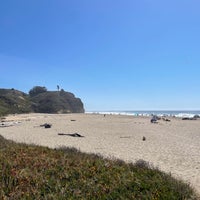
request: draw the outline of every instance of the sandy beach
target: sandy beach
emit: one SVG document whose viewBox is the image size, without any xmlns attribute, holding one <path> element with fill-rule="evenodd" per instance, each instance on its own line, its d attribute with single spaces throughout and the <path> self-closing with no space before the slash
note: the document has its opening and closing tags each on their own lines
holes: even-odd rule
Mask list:
<svg viewBox="0 0 200 200">
<path fill-rule="evenodd" d="M 95 114 L 23 114 L 19 115 L 8 115 L 1 124 L 8 125 L 8 127 L 0 126 L 0 134 L 7 139 L 13 140 L 17 142 L 47 146 L 51 148 L 55 148 L 65 146 L 74 147 L 84 152 L 95 153 L 111 158 L 119 158 L 129 162 L 134 162 L 141 159 L 149 162 L 163 171 L 171 173 L 174 177 L 179 178 L 191 184 L 197 191 L 200 195 L 200 120 L 183 120 L 175 118 L 170 118 L 170 122 L 161 120 L 156 124 L 150 123 L 150 117 L 139 117 L 116 115 L 106 115 L 106 116 Z M 77 133 L 85 137 L 72 137 L 68 135 L 58 135 L 58 133 L 69 134 Z M 46 128 L 39 126 L 45 123 L 53 124 L 51 128 Z"/>
</svg>

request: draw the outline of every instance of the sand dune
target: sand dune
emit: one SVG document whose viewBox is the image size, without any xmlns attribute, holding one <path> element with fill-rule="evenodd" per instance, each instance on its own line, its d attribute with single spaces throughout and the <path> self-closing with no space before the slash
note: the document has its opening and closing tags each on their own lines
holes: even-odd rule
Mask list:
<svg viewBox="0 0 200 200">
<path fill-rule="evenodd" d="M 5 121 L 9 121 L 10 125 L 14 122 L 13 126 L 5 127 L 0 127 L 0 134 L 6 138 L 19 142 L 23 142 L 31 144 L 35 144 L 54 148 L 62 146 L 66 146 L 75 147 L 85 152 L 99 153 L 107 157 L 113 157 L 122 159 L 128 162 L 134 162 L 139 159 L 142 159 L 151 163 L 155 166 L 166 172 L 171 172 L 173 176 L 180 178 L 189 183 L 200 193 L 200 120 L 194 120 L 184 121 L 180 119 L 171 118 L 171 122 L 161 121 L 157 124 L 150 123 L 150 118 L 146 117 L 138 117 L 115 115 L 107 115 L 104 117 L 103 115 L 87 114 L 68 114 L 64 115 L 60 114 L 24 114 L 22 115 L 11 115 L 7 117 Z M 45 123 L 53 124 L 51 128 L 46 128 L 39 126 Z M 64 134 L 72 134 L 77 133 L 85 137 L 73 137 Z M 144 136 L 147 140 L 142 140 Z M 64 133 L 59 136 L 58 133 Z"/>
</svg>

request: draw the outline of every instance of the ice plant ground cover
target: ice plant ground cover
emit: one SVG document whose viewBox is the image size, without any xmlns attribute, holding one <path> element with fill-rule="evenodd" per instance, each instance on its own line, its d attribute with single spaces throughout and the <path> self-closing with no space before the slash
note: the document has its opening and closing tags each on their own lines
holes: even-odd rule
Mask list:
<svg viewBox="0 0 200 200">
<path fill-rule="evenodd" d="M 171 199 L 198 199 L 192 188 L 187 184 L 179 180 L 174 179 L 171 175 L 164 173 L 159 170 L 154 168 L 144 161 L 140 160 L 134 164 L 128 164 L 120 160 L 111 160 L 105 159 L 98 155 L 82 153 L 73 148 L 50 149 L 46 147 L 31 145 L 20 144 L 9 141 L 0 136 L 0 198 L 3 199 Z"/>
</svg>

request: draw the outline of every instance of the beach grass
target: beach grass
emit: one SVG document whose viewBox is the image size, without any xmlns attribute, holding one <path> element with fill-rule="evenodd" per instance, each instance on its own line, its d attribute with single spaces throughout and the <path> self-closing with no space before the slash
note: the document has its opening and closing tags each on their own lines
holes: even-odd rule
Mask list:
<svg viewBox="0 0 200 200">
<path fill-rule="evenodd" d="M 0 136 L 0 199 L 75 199 L 135 199 L 168 199 L 172 200 L 183 199 L 198 199 L 192 188 L 187 184 L 174 178 L 169 174 L 164 173 L 148 164 L 147 162 L 140 160 L 134 164 L 128 164 L 120 160 L 110 159 L 106 159 L 98 155 L 82 153 L 76 149 L 63 147 L 56 149 L 32 145 L 20 144 L 9 141 Z"/>
</svg>

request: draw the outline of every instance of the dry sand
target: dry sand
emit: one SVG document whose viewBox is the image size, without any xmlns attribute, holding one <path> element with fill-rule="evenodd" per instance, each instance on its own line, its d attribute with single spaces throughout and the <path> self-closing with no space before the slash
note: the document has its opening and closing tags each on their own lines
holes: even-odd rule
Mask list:
<svg viewBox="0 0 200 200">
<path fill-rule="evenodd" d="M 64 146 L 74 147 L 84 152 L 98 153 L 104 156 L 113 158 L 113 157 L 122 159 L 128 162 L 134 162 L 137 160 L 142 159 L 149 162 L 163 171 L 171 173 L 174 177 L 179 178 L 189 183 L 200 193 L 200 120 L 192 120 L 184 121 L 180 119 L 171 118 L 171 122 L 166 122 L 161 120 L 158 124 L 151 124 L 149 117 L 139 117 L 115 115 L 105 115 L 107 116 L 92 114 L 25 114 L 21 115 L 11 115 L 6 117 L 6 121 L 15 122 L 22 122 L 9 127 L 0 127 L 0 134 L 4 137 L 15 141 L 46 146 L 53 148 Z M 58 133 L 78 133 L 84 136 L 82 138 L 66 136 L 59 136 Z M 48 129 L 39 126 L 45 123 L 51 123 L 52 127 Z M 143 136 L 147 139 L 143 142 Z"/>
</svg>

